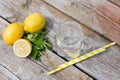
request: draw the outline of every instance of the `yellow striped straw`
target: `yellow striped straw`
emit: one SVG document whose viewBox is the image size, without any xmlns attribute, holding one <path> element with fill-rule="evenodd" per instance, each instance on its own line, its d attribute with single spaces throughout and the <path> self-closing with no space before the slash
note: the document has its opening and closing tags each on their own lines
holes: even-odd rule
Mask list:
<svg viewBox="0 0 120 80">
<path fill-rule="evenodd" d="M 67 67 L 76 63 L 84 60 L 96 55 L 99 53 L 100 53 L 106 50 L 106 48 L 110 47 L 111 46 L 116 44 L 116 42 L 113 42 L 109 44 L 102 47 L 91 52 L 83 55 L 75 59 L 71 60 L 70 61 L 63 64 L 59 65 L 57 69 L 54 70 L 47 73 L 49 75 L 54 73 Z"/>
</svg>

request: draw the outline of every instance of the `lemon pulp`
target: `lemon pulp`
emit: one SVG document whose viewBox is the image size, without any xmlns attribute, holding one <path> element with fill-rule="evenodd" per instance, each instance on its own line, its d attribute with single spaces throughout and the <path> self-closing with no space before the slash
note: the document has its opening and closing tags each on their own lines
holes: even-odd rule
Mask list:
<svg viewBox="0 0 120 80">
<path fill-rule="evenodd" d="M 20 39 L 16 41 L 13 46 L 13 50 L 15 54 L 19 57 L 27 57 L 31 52 L 32 48 L 32 44 L 30 43 L 31 42 L 25 39 Z"/>
</svg>

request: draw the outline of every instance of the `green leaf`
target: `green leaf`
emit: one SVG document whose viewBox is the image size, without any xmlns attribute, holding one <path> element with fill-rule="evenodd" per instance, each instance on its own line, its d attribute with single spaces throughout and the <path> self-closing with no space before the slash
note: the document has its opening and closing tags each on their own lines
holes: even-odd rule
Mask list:
<svg viewBox="0 0 120 80">
<path fill-rule="evenodd" d="M 37 55 L 35 59 L 35 60 L 40 62 L 41 60 L 39 55 Z"/>
<path fill-rule="evenodd" d="M 44 36 L 42 35 L 37 37 L 36 37 L 33 43 L 38 46 L 41 45 L 44 39 Z"/>
<path fill-rule="evenodd" d="M 39 49 L 35 48 L 37 47 L 33 45 L 31 54 L 30 54 L 33 59 L 35 60 L 37 56 L 39 53 Z"/>
<path fill-rule="evenodd" d="M 48 32 L 48 30 L 43 29 L 41 33 L 41 35 L 46 35 Z"/>
<path fill-rule="evenodd" d="M 24 32 L 23 38 L 26 39 L 27 39 L 28 34 L 31 34 L 27 32 Z"/>
<path fill-rule="evenodd" d="M 32 42 L 34 42 L 35 38 L 33 34 L 28 34 L 27 39 L 31 41 Z"/>
<path fill-rule="evenodd" d="M 44 41 L 44 45 L 45 44 L 47 49 L 51 49 L 52 48 L 51 44 L 49 40 L 45 39 Z"/>
<path fill-rule="evenodd" d="M 51 49 L 52 47 L 50 42 L 46 37 L 45 39 L 45 35 L 49 32 L 45 29 L 42 29 L 42 30 L 32 33 L 25 33 L 23 37 L 26 39 L 30 40 L 32 44 L 33 45 L 31 54 L 29 55 L 35 60 L 40 61 L 41 54 L 47 50 L 45 49 Z"/>
</svg>

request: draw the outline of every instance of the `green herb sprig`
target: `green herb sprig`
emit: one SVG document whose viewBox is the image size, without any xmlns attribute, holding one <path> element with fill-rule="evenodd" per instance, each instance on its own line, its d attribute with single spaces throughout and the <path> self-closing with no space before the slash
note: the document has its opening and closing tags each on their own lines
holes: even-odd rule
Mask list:
<svg viewBox="0 0 120 80">
<path fill-rule="evenodd" d="M 29 39 L 27 40 L 31 41 L 32 45 L 33 43 L 32 50 L 32 51 L 30 55 L 32 58 L 33 59 L 39 61 L 40 61 L 40 56 L 41 58 L 42 53 L 46 51 L 46 49 L 51 49 L 52 47 L 50 41 L 45 37 L 48 32 L 46 29 L 43 29 L 37 32 L 31 33 L 26 33 L 24 34 L 24 38 Z"/>
</svg>

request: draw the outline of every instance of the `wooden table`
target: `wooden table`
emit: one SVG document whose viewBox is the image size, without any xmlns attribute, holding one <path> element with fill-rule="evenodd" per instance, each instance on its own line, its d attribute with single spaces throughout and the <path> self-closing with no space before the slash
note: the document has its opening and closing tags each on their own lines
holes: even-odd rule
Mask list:
<svg viewBox="0 0 120 80">
<path fill-rule="evenodd" d="M 57 53 L 55 45 L 55 27 L 59 26 L 60 23 L 66 21 L 73 20 L 79 23 L 83 29 L 85 35 L 90 36 L 93 40 L 93 48 L 95 49 L 102 46 L 107 44 L 113 41 L 117 41 L 119 45 L 120 43 L 120 0 L 0 0 L 0 80 L 97 80 L 120 80 L 120 49 L 118 45 L 114 46 L 110 48 L 106 51 L 96 56 L 81 62 L 65 69 L 50 76 L 46 75 L 47 72 L 57 68 L 57 66 L 67 61 L 69 59 L 60 57 Z M 6 26 L 12 22 L 17 22 L 22 23 L 24 19 L 28 14 L 32 13 L 35 12 L 39 12 L 46 16 L 47 21 L 47 25 L 46 26 L 50 31 L 47 37 L 52 41 L 53 45 L 53 51 L 51 51 L 47 50 L 46 54 L 44 54 L 41 58 L 41 62 L 38 62 L 34 61 L 30 58 L 20 58 L 18 57 L 13 53 L 12 46 L 8 46 L 4 44 L 2 37 L 2 33 Z"/>
</svg>

